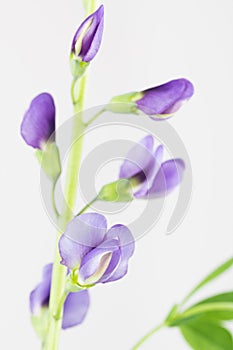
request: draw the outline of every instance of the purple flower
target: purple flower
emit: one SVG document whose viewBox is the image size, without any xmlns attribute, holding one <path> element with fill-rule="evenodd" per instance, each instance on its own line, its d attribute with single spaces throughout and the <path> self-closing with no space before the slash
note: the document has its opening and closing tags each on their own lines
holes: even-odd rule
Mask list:
<svg viewBox="0 0 233 350">
<path fill-rule="evenodd" d="M 155 87 L 139 92 L 134 92 L 114 97 L 106 107 L 106 109 L 116 113 L 131 113 L 138 114 L 140 111 L 148 115 L 153 119 L 157 120 L 166 119 L 176 112 L 181 107 L 184 102 L 188 100 L 192 96 L 194 92 L 194 88 L 191 82 L 186 79 L 176 79 L 159 86 Z"/>
<path fill-rule="evenodd" d="M 139 143 L 130 150 L 120 169 L 119 178 L 121 179 L 125 178 L 130 180 L 132 184 L 138 187 L 134 195 L 137 198 L 145 198 L 162 197 L 173 190 L 181 182 L 185 166 L 183 160 L 179 159 L 173 159 L 162 162 L 163 154 L 163 146 L 161 145 L 154 150 L 154 140 L 152 136 L 148 135 L 142 139 Z"/>
<path fill-rule="evenodd" d="M 169 116 L 176 112 L 180 108 L 183 103 L 193 96 L 194 90 L 193 86 L 191 82 L 185 79 L 177 79 L 156 87 L 146 90 L 142 92 L 142 97 L 136 100 L 136 104 L 137 108 L 143 112 L 148 115 L 160 115 Z"/>
<path fill-rule="evenodd" d="M 54 141 L 55 139 L 54 133 L 55 129 L 55 108 L 54 101 L 51 95 L 47 93 L 42 93 L 33 99 L 28 110 L 26 112 L 23 119 L 21 126 L 21 134 L 26 143 L 31 146 L 38 149 L 42 149 L 48 140 Z"/>
<path fill-rule="evenodd" d="M 75 326 L 83 322 L 88 310 L 89 304 L 89 295 L 87 290 L 83 290 L 75 293 L 69 293 L 64 304 L 64 311 L 62 324 L 62 328 L 64 329 Z M 31 292 L 30 297 L 30 310 L 33 315 L 37 315 L 41 309 L 49 306 L 50 291 L 52 274 L 52 264 L 49 264 L 44 267 L 43 271 L 42 280 L 38 286 Z"/>
<path fill-rule="evenodd" d="M 103 33 L 104 19 L 104 8 L 102 4 L 98 10 L 85 19 L 83 23 L 80 26 L 75 34 L 72 44 L 71 51 L 77 58 L 84 62 L 90 62 L 96 55 L 100 47 L 101 42 Z"/>
<path fill-rule="evenodd" d="M 127 273 L 128 267 L 128 260 L 133 255 L 134 249 L 134 239 L 131 233 L 127 227 L 123 225 L 114 225 L 107 231 L 107 222 L 104 216 L 96 213 L 87 213 L 76 217 L 68 224 L 65 232 L 62 236 L 59 243 L 60 254 L 62 258 L 61 263 L 71 269 L 78 269 L 78 283 L 82 285 L 89 285 L 99 283 L 104 283 L 114 281 L 120 279 Z"/>
</svg>

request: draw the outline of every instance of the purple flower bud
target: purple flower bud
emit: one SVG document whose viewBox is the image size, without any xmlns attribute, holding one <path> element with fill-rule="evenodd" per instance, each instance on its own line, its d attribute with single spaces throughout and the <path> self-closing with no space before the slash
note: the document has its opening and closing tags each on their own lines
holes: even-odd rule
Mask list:
<svg viewBox="0 0 233 350">
<path fill-rule="evenodd" d="M 138 187 L 134 195 L 137 198 L 149 198 L 162 197 L 171 192 L 176 187 L 179 185 L 182 179 L 185 165 L 182 159 L 173 159 L 163 162 L 162 163 L 163 153 L 163 146 L 161 145 L 154 150 L 154 140 L 152 136 L 148 135 L 129 151 L 120 169 L 119 178 L 126 178 L 130 180 L 132 184 L 134 184 Z"/>
<path fill-rule="evenodd" d="M 100 47 L 101 42 L 103 33 L 104 19 L 104 8 L 102 4 L 98 10 L 85 19 L 83 23 L 80 26 L 75 34 L 72 44 L 71 51 L 75 56 L 77 58 L 84 62 L 90 62 L 94 58 L 98 51 Z"/>
<path fill-rule="evenodd" d="M 88 310 L 89 306 L 89 295 L 87 290 L 83 290 L 75 293 L 69 293 L 64 304 L 64 311 L 62 324 L 62 328 L 64 329 L 75 326 L 83 322 Z M 30 297 L 30 308 L 32 315 L 39 315 L 42 308 L 48 308 L 49 304 L 50 293 L 52 273 L 52 264 L 49 264 L 44 267 L 43 271 L 42 280 L 38 286 L 31 292 Z"/>
<path fill-rule="evenodd" d="M 54 101 L 51 95 L 47 93 L 42 93 L 33 99 L 28 110 L 26 112 L 23 119 L 21 126 L 21 134 L 26 143 L 31 146 L 38 149 L 42 149 L 45 143 L 50 139 L 54 141 L 55 137 L 54 133 L 55 129 L 55 108 Z"/>
<path fill-rule="evenodd" d="M 186 101 L 193 95 L 194 91 L 193 86 L 191 82 L 185 79 L 177 79 L 156 87 L 146 90 L 142 92 L 142 97 L 136 100 L 136 104 L 137 108 L 143 112 L 148 115 L 158 115 L 169 116 L 176 112 L 182 105 Z"/>
<path fill-rule="evenodd" d="M 110 102 L 106 107 L 106 109 L 116 113 L 129 113 L 138 114 L 140 111 L 150 116 L 151 118 L 156 120 L 167 119 L 179 109 L 185 101 L 186 101 L 192 96 L 194 92 L 194 88 L 191 82 L 186 79 L 177 79 L 156 87 L 145 90 L 141 92 L 135 92 L 129 93 L 112 98 Z"/>
<path fill-rule="evenodd" d="M 131 233 L 127 227 L 123 225 L 116 225 L 107 230 L 107 223 L 104 216 L 96 213 L 87 213 L 76 217 L 68 224 L 65 232 L 62 236 L 59 243 L 60 254 L 62 258 L 62 264 L 66 266 L 70 269 L 79 269 L 78 276 L 78 282 L 82 285 L 87 285 L 99 283 L 104 283 L 117 280 L 123 277 L 127 272 L 129 258 L 133 255 L 134 249 L 134 239 Z"/>
</svg>

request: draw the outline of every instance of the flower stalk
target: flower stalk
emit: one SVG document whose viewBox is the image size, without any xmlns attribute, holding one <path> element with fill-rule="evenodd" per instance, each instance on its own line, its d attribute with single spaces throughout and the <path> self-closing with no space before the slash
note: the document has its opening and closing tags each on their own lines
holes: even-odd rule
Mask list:
<svg viewBox="0 0 233 350">
<path fill-rule="evenodd" d="M 78 174 L 81 160 L 83 137 L 84 125 L 82 121 L 82 112 L 84 103 L 84 99 L 86 82 L 86 75 L 80 78 L 79 84 L 78 95 L 74 105 L 74 112 L 76 115 L 73 120 L 73 124 L 72 147 L 69 156 L 66 181 L 65 190 L 65 201 L 59 222 L 61 230 L 63 231 L 72 217 L 72 210 L 74 209 L 78 184 Z M 50 299 L 50 318 L 49 329 L 46 341 L 46 350 L 54 350 L 58 349 L 62 321 L 64 300 L 62 306 L 59 301 L 63 300 L 65 289 L 66 277 L 67 269 L 60 264 L 61 259 L 58 247 L 58 242 L 62 233 L 63 232 L 58 232 L 56 244 L 56 249 L 53 267 L 52 281 Z M 76 89 L 76 84 L 72 84 L 73 90 Z M 71 92 L 75 95 L 75 90 Z"/>
<path fill-rule="evenodd" d="M 165 327 L 165 324 L 163 323 L 158 326 L 154 328 L 142 337 L 137 343 L 138 344 L 135 344 L 131 350 L 136 350 L 140 348 L 149 338 L 164 327 Z"/>
</svg>

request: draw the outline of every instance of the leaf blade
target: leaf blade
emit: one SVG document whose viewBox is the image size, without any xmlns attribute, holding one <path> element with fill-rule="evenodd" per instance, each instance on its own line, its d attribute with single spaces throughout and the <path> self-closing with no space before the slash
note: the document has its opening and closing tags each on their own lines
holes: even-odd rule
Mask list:
<svg viewBox="0 0 233 350">
<path fill-rule="evenodd" d="M 195 350 L 233 350 L 233 341 L 231 333 L 226 329 L 219 325 L 213 322 L 197 321 L 192 321 L 181 327 L 180 328 L 181 333 L 188 344 Z"/>
<path fill-rule="evenodd" d="M 207 284 L 218 277 L 229 269 L 233 266 L 233 257 L 231 258 L 222 264 L 205 277 L 198 285 L 191 290 L 185 298 L 181 304 L 182 305 L 187 301 L 198 291 Z"/>
</svg>

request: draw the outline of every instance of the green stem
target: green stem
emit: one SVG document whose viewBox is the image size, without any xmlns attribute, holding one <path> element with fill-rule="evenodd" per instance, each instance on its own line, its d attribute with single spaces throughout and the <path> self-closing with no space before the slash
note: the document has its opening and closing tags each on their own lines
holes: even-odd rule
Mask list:
<svg viewBox="0 0 233 350">
<path fill-rule="evenodd" d="M 87 16 L 95 11 L 96 5 L 96 0 L 83 0 L 83 4 L 86 10 L 86 12 Z"/>
<path fill-rule="evenodd" d="M 58 319 L 59 320 L 61 316 L 63 307 L 66 299 L 69 293 L 68 289 L 67 291 L 66 289 L 63 294 L 63 296 L 62 296 L 57 308 L 57 313 L 54 317 Z"/>
<path fill-rule="evenodd" d="M 99 116 L 103 114 L 106 110 L 104 108 L 102 109 L 98 112 L 87 122 L 85 124 L 86 127 L 93 123 Z"/>
<path fill-rule="evenodd" d="M 52 185 L 52 192 L 51 197 L 53 209 L 55 214 L 58 219 L 60 215 L 57 208 L 55 198 L 55 190 L 57 182 L 58 181 L 54 181 Z"/>
<path fill-rule="evenodd" d="M 78 212 L 79 213 L 75 215 L 78 216 L 85 212 L 91 205 L 97 201 L 99 197 L 97 196 L 85 206 Z"/>
<path fill-rule="evenodd" d="M 52 281 L 50 295 L 50 321 L 45 350 L 57 350 L 59 346 L 60 333 L 62 324 L 63 308 L 63 304 L 60 308 L 60 302 L 64 295 L 67 269 L 62 265 L 60 263 L 61 258 L 59 253 L 58 244 L 61 234 L 72 217 L 75 203 L 78 184 L 78 174 L 81 160 L 83 137 L 83 133 L 85 128 L 82 119 L 82 114 L 86 82 L 86 76 L 84 76 L 80 79 L 79 84 L 78 96 L 74 107 L 74 112 L 78 114 L 74 117 L 73 124 L 72 147 L 69 154 L 65 191 L 65 201 L 60 219 L 59 218 L 60 231 L 57 236 L 55 257 L 53 267 Z M 73 87 L 75 90 L 77 82 Z"/>
<path fill-rule="evenodd" d="M 136 343 L 131 350 L 135 350 L 140 348 L 141 346 L 142 345 L 152 336 L 161 329 L 166 326 L 164 323 L 163 323 L 158 326 L 154 328 L 145 335 Z"/>
</svg>

